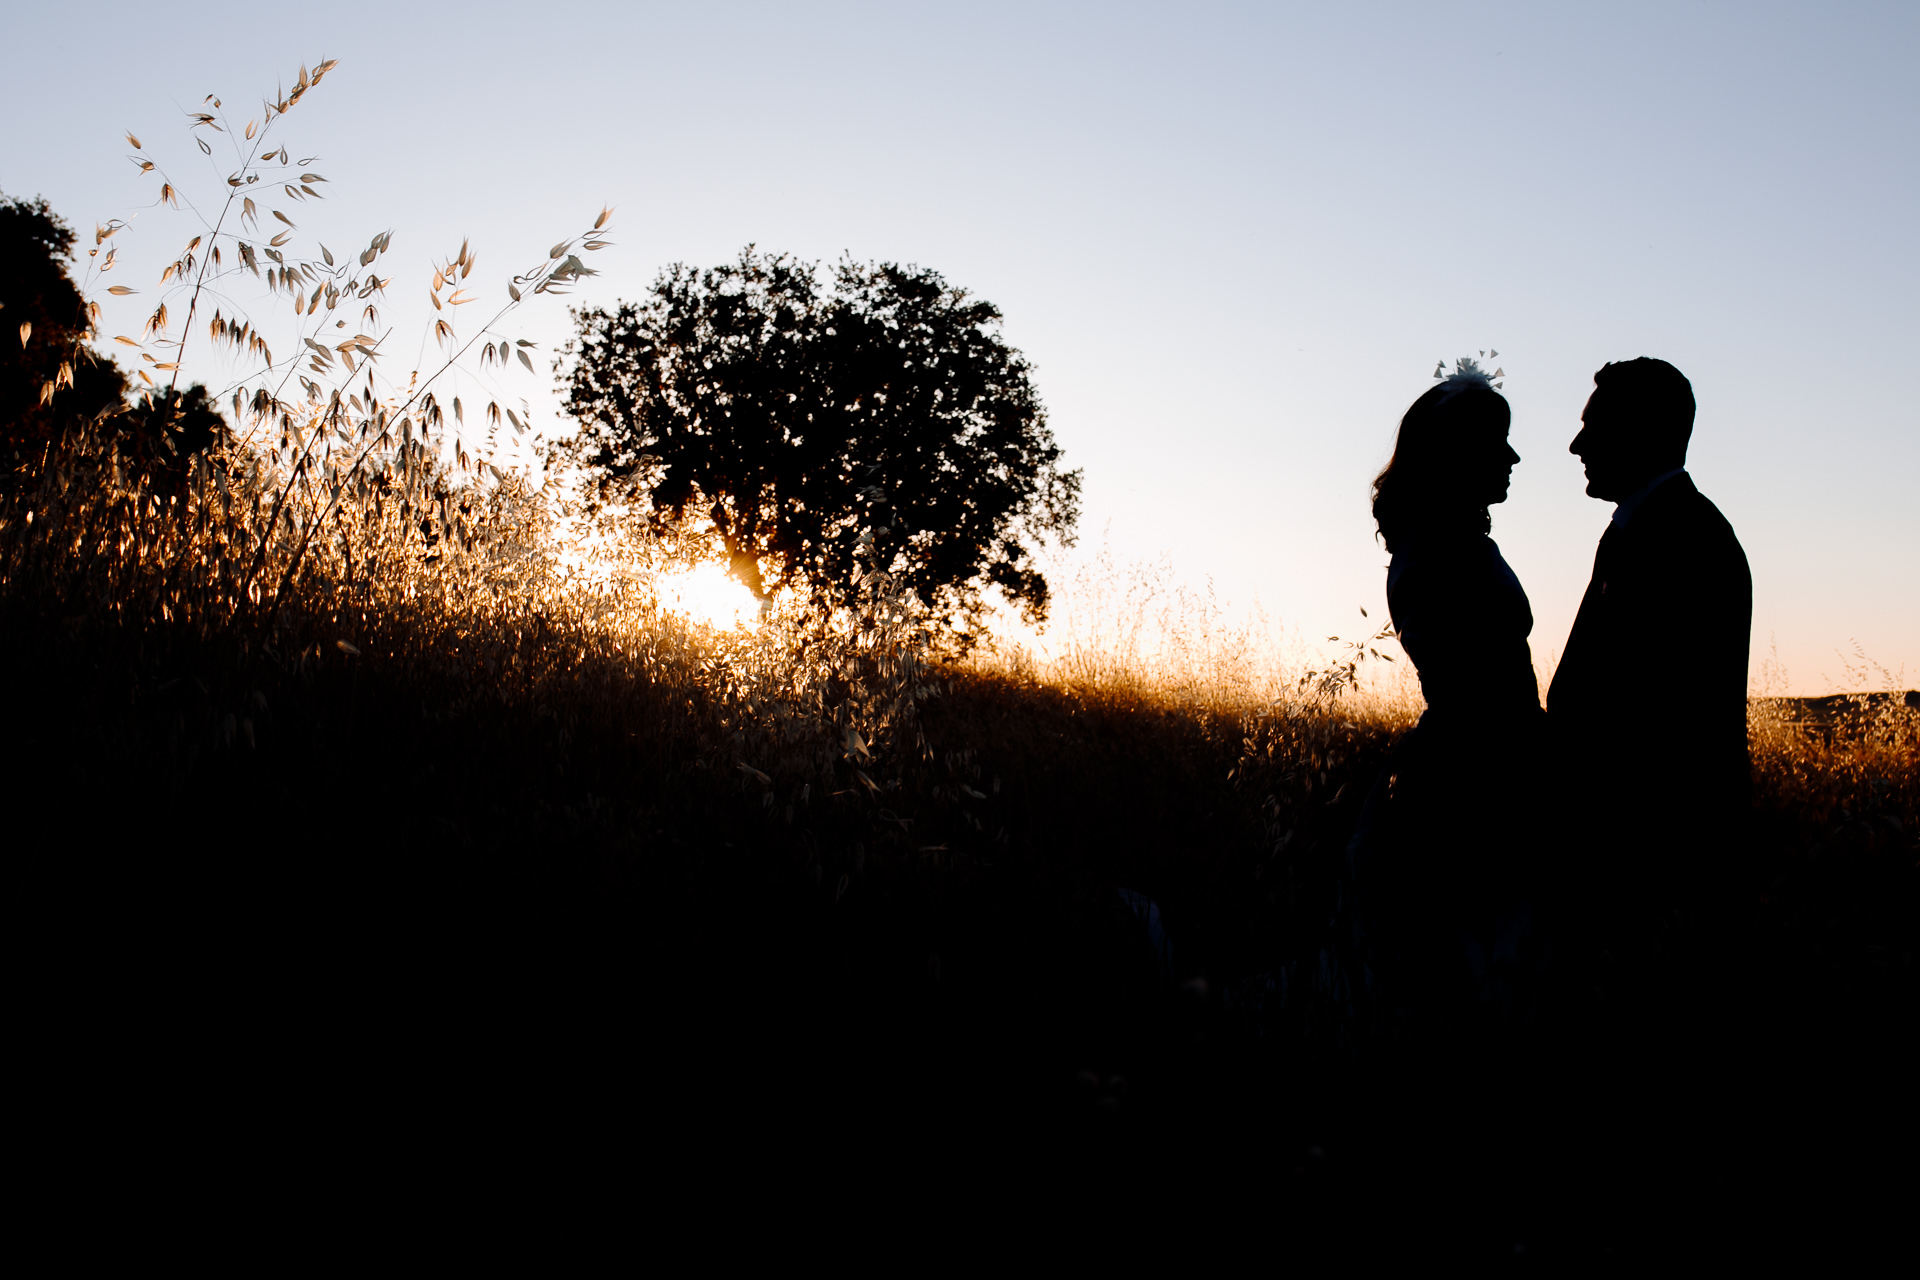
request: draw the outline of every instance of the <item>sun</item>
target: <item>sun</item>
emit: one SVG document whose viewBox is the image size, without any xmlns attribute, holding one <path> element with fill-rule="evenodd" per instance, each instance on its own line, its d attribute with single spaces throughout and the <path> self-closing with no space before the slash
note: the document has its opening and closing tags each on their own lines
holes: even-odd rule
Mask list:
<svg viewBox="0 0 1920 1280">
<path fill-rule="evenodd" d="M 756 626 L 765 612 L 765 603 L 717 563 L 707 562 L 681 573 L 661 576 L 656 583 L 661 607 L 695 621 L 721 629 Z"/>
</svg>

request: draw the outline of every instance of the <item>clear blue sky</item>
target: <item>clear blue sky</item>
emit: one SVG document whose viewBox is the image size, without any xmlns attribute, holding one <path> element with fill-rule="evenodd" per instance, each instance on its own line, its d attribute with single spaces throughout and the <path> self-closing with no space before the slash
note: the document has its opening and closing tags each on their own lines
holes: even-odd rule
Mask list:
<svg viewBox="0 0 1920 1280">
<path fill-rule="evenodd" d="M 301 224 L 341 248 L 391 226 L 401 329 L 420 324 L 428 259 L 472 236 L 490 285 L 613 202 L 618 243 L 574 302 L 637 296 L 665 262 L 717 263 L 750 242 L 812 258 L 884 258 L 929 265 L 1004 308 L 1007 337 L 1034 360 L 1055 433 L 1087 478 L 1085 536 L 1127 559 L 1170 553 L 1181 571 L 1312 635 L 1350 631 L 1356 605 L 1381 605 L 1385 556 L 1372 540 L 1365 495 L 1399 418 L 1440 359 L 1498 346 L 1523 461 L 1494 532 L 1535 601 L 1537 656 L 1562 646 L 1610 509 L 1583 496 L 1578 463 L 1564 452 L 1599 363 L 1651 353 L 1691 376 L 1700 405 L 1691 469 L 1740 532 L 1756 572 L 1755 650 L 1776 642 L 1797 691 L 1823 692 L 1850 640 L 1920 684 L 1920 418 L 1914 385 L 1920 341 L 1920 7 L 1909 4 L 1275 5 L 1027 4 L 1003 5 L 644 5 L 8 6 L 0 22 L 0 189 L 47 198 L 76 225 L 134 213 L 153 193 L 124 160 L 126 127 L 184 172 L 196 164 L 178 114 L 210 90 L 244 103 L 324 56 L 341 66 L 283 127 L 332 183 Z M 126 277 L 151 276 L 191 229 L 148 213 L 126 237 Z M 552 307 L 519 329 L 550 349 L 567 327 Z M 551 414 L 545 377 L 501 384 Z M 1683 632 L 1673 638 L 1677 679 L 1689 661 Z"/>
</svg>

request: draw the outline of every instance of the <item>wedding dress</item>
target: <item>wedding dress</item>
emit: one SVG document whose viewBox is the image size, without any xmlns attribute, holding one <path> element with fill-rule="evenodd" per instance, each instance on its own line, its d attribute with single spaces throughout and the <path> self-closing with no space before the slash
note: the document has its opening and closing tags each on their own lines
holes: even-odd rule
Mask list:
<svg viewBox="0 0 1920 1280">
<path fill-rule="evenodd" d="M 1395 552 L 1388 575 L 1388 603 L 1397 636 L 1418 673 L 1427 706 L 1417 726 L 1399 743 L 1368 799 L 1349 851 L 1342 896 L 1347 939 L 1370 976 L 1406 1001 L 1469 998 L 1505 1004 L 1538 958 L 1532 916 L 1542 886 L 1540 800 L 1545 780 L 1545 722 L 1528 643 L 1533 621 L 1525 591 L 1491 539 L 1480 533 L 1456 533 L 1418 541 Z"/>
</svg>

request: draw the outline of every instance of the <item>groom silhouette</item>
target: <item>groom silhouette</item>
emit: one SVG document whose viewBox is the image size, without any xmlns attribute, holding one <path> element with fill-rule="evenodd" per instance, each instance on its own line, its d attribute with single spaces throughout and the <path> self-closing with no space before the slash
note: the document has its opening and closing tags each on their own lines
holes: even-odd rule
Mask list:
<svg viewBox="0 0 1920 1280">
<path fill-rule="evenodd" d="M 1745 707 L 1752 595 L 1749 564 L 1729 522 L 1695 487 L 1684 466 L 1696 408 L 1690 383 L 1672 364 L 1645 357 L 1602 367 L 1570 448 L 1585 463 L 1588 495 L 1618 504 L 1596 554 L 1593 575 L 1548 694 L 1548 724 L 1567 786 L 1568 823 L 1589 842 L 1571 886 L 1581 913 L 1699 901 L 1751 802 Z"/>
</svg>

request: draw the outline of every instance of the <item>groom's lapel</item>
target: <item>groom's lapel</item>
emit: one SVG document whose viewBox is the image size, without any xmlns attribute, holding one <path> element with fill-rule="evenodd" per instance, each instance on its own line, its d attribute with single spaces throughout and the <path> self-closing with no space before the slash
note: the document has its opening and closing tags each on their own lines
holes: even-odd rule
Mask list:
<svg viewBox="0 0 1920 1280">
<path fill-rule="evenodd" d="M 1597 547 L 1591 590 L 1603 599 L 1608 594 L 1609 582 L 1618 571 L 1630 535 L 1625 527 L 1615 522 L 1610 522 Z"/>
</svg>

